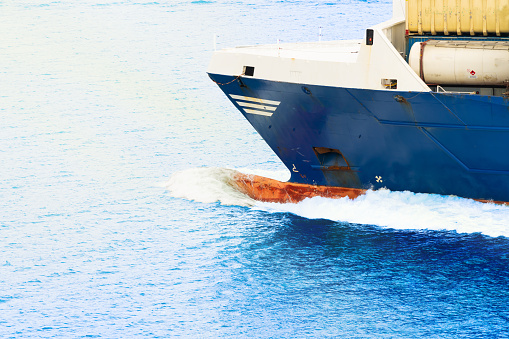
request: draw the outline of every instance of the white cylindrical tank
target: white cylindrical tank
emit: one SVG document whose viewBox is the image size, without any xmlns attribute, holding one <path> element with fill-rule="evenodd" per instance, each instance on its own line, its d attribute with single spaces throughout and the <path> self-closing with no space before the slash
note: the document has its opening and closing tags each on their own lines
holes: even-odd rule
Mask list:
<svg viewBox="0 0 509 339">
<path fill-rule="evenodd" d="M 428 84 L 453 85 L 502 86 L 509 80 L 509 42 L 481 41 L 461 41 L 439 40 L 429 40 L 431 41 L 414 43 L 409 54 L 409 63 L 412 69 Z"/>
</svg>

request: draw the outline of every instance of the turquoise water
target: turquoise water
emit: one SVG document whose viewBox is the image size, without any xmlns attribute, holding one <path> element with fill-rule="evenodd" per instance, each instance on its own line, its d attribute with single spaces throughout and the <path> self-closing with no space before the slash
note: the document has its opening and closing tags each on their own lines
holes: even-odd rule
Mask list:
<svg viewBox="0 0 509 339">
<path fill-rule="evenodd" d="M 216 39 L 218 48 L 250 44 L 317 40 L 320 26 L 323 40 L 362 38 L 365 27 L 389 18 L 392 4 L 386 1 L 165 1 L 0 1 L 0 238 L 0 337 L 10 338 L 241 337 L 405 337 L 509 337 L 509 208 L 452 197 L 385 191 L 370 192 L 354 201 L 313 198 L 297 204 L 256 203 L 225 184 L 230 168 L 285 180 L 289 173 L 205 73 Z"/>
</svg>

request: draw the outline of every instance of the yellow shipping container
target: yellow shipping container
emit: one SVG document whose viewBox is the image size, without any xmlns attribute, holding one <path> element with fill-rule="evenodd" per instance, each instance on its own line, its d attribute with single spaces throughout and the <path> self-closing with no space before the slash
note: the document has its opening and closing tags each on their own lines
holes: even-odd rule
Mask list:
<svg viewBox="0 0 509 339">
<path fill-rule="evenodd" d="M 509 34 L 509 0 L 406 0 L 406 19 L 407 29 L 410 34 L 455 35 L 495 35 L 500 36 Z"/>
</svg>

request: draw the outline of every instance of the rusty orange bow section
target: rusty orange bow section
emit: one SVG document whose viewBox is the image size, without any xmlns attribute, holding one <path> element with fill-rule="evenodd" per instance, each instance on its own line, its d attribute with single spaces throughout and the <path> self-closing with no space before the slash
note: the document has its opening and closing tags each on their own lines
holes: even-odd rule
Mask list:
<svg viewBox="0 0 509 339">
<path fill-rule="evenodd" d="M 283 203 L 297 203 L 305 199 L 319 196 L 327 198 L 341 198 L 346 197 L 354 199 L 366 193 L 366 189 L 360 189 L 340 187 L 335 187 L 319 186 L 284 182 L 256 175 L 246 174 L 235 171 L 231 178 L 230 183 L 237 190 L 247 195 L 252 199 L 264 202 Z M 492 203 L 504 205 L 509 205 L 508 202 L 478 199 L 473 200 L 485 203 Z"/>
<path fill-rule="evenodd" d="M 237 172 L 232 176 L 231 185 L 241 192 L 256 200 L 265 202 L 288 203 L 296 203 L 308 198 L 319 196 L 329 198 L 337 198 L 348 197 L 353 200 L 367 191 L 360 189 L 337 187 L 318 186 L 277 181 L 269 178 Z"/>
</svg>

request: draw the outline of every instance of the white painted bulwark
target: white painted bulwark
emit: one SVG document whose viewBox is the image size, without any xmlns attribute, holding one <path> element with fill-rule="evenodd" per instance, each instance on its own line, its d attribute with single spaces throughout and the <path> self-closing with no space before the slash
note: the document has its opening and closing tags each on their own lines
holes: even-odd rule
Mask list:
<svg viewBox="0 0 509 339">
<path fill-rule="evenodd" d="M 404 1 L 394 0 L 394 18 L 384 23 L 372 27 L 374 34 L 373 45 L 366 45 L 364 40 L 317 42 L 248 46 L 226 49 L 214 53 L 208 69 L 208 73 L 236 76 L 243 74 L 244 66 L 248 65 L 255 68 L 253 78 L 293 83 L 339 87 L 381 90 L 387 90 L 382 84 L 382 79 L 397 79 L 397 90 L 414 91 L 429 91 L 428 87 L 410 67 L 401 55 L 405 45 Z"/>
</svg>

